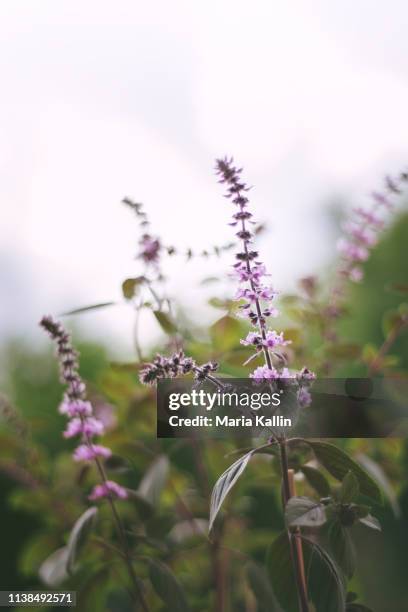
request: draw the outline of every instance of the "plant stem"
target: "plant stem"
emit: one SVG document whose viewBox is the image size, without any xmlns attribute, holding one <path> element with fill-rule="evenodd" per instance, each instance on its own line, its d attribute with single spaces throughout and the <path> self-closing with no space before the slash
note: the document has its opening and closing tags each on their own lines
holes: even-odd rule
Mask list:
<svg viewBox="0 0 408 612">
<path fill-rule="evenodd" d="M 295 572 L 295 580 L 298 594 L 299 606 L 299 610 L 302 612 L 309 612 L 309 608 L 306 582 L 304 574 L 304 568 L 302 548 L 298 544 L 296 537 L 288 530 L 288 535 L 291 553 L 291 557 Z M 286 442 L 285 438 L 278 441 L 279 442 L 283 490 L 283 506 L 285 510 L 286 502 L 291 498 L 291 489 L 288 462 Z"/>
<path fill-rule="evenodd" d="M 132 563 L 131 557 L 126 538 L 122 521 L 118 513 L 115 503 L 110 492 L 107 498 L 110 506 L 121 547 L 123 552 L 123 557 L 136 595 L 136 599 L 141 605 L 144 612 L 149 612 L 149 608 L 145 599 L 144 595 L 136 577 Z M 106 474 L 103 466 L 99 459 L 95 456 L 94 460 L 101 479 L 104 484 L 106 484 L 107 480 Z M 92 448 L 92 443 L 87 435 L 86 440 L 87 444 Z"/>
<path fill-rule="evenodd" d="M 396 323 L 389 333 L 387 337 L 382 345 L 379 350 L 375 358 L 368 368 L 368 374 L 371 376 L 377 373 L 380 368 L 381 368 L 383 360 L 403 329 L 408 325 L 408 316 L 405 315 Z"/>
<path fill-rule="evenodd" d="M 294 569 L 299 602 L 299 608 L 301 612 L 309 612 L 308 598 L 305 578 L 302 547 L 292 534 L 288 530 L 288 535 L 292 561 Z M 284 508 L 291 495 L 287 454 L 286 442 L 283 437 L 279 442 L 282 473 L 283 494 Z M 257 315 L 257 320 L 260 333 L 264 342 L 266 339 L 266 324 L 263 316 L 259 298 L 255 296 L 255 304 Z M 267 367 L 272 370 L 272 360 L 268 348 L 263 344 L 263 351 Z M 247 256 L 246 261 L 247 274 L 251 274 L 251 266 L 248 254 L 247 242 L 243 239 L 244 251 Z M 252 290 L 256 295 L 256 285 L 250 277 L 250 285 Z M 246 225 L 243 218 L 241 222 L 242 231 L 246 232 Z"/>
</svg>

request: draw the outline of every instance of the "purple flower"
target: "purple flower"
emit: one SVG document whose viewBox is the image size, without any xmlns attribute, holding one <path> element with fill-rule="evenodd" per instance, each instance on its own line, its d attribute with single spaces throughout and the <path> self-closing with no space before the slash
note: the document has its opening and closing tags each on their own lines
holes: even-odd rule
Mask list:
<svg viewBox="0 0 408 612">
<path fill-rule="evenodd" d="M 266 267 L 262 264 L 254 265 L 249 272 L 245 264 L 240 263 L 234 265 L 233 275 L 237 277 L 240 282 L 252 280 L 258 285 L 260 281 L 264 276 L 270 276 L 267 274 Z"/>
<path fill-rule="evenodd" d="M 279 293 L 270 287 L 264 287 L 258 286 L 257 289 L 257 294 L 259 298 L 259 299 L 266 300 L 271 300 Z"/>
<path fill-rule="evenodd" d="M 368 249 L 365 247 L 349 241 L 343 238 L 341 238 L 338 242 L 337 246 L 340 253 L 347 259 L 358 262 L 366 261 L 368 259 L 369 253 Z"/>
<path fill-rule="evenodd" d="M 75 449 L 73 455 L 73 459 L 76 461 L 91 461 L 97 457 L 108 458 L 112 455 L 112 451 L 108 448 L 101 445 L 93 444 L 88 445 L 86 444 L 82 444 Z"/>
<path fill-rule="evenodd" d="M 92 407 L 90 402 L 81 400 L 71 400 L 66 397 L 59 407 L 59 412 L 66 415 L 70 418 L 80 416 L 90 416 L 92 413 Z"/>
<path fill-rule="evenodd" d="M 368 247 L 373 247 L 377 242 L 377 238 L 373 230 L 369 230 L 365 228 L 359 226 L 352 223 L 346 223 L 344 227 L 345 232 L 348 234 L 357 242 Z"/>
<path fill-rule="evenodd" d="M 364 277 L 364 273 L 361 267 L 355 266 L 348 273 L 348 277 L 351 281 L 356 283 L 360 282 L 363 278 Z"/>
<path fill-rule="evenodd" d="M 65 438 L 69 438 L 73 437 L 77 435 L 83 435 L 87 437 L 91 437 L 95 435 L 99 436 L 103 434 L 104 430 L 103 423 L 97 419 L 93 417 L 82 418 L 76 417 L 68 421 L 67 427 L 63 434 Z"/>
<path fill-rule="evenodd" d="M 300 407 L 303 408 L 307 407 L 311 404 L 312 400 L 311 394 L 310 393 L 308 389 L 304 387 L 302 387 L 298 390 L 297 395 L 297 400 Z"/>
<path fill-rule="evenodd" d="M 149 234 L 144 234 L 141 238 L 139 243 L 141 248 L 138 257 L 142 259 L 147 264 L 153 263 L 157 263 L 161 249 L 161 244 L 159 240 L 150 236 Z"/>
<path fill-rule="evenodd" d="M 112 496 L 122 499 L 126 499 L 128 496 L 127 490 L 114 481 L 107 480 L 104 483 L 96 485 L 93 489 L 91 493 L 88 497 L 91 501 L 95 501 L 99 499 Z"/>
<path fill-rule="evenodd" d="M 168 358 L 158 354 L 155 358 L 152 363 L 145 364 L 140 372 L 140 381 L 146 385 L 155 385 L 160 378 L 175 378 L 193 372 L 194 378 L 200 382 L 207 378 L 212 377 L 212 373 L 218 369 L 218 364 L 211 361 L 200 366 L 191 358 L 184 355 L 184 351 L 180 350 Z M 212 378 L 213 382 L 217 379 Z"/>
<path fill-rule="evenodd" d="M 383 194 L 383 193 L 373 191 L 371 195 L 372 195 L 373 200 L 378 204 L 384 206 L 389 209 L 390 209 L 394 208 L 388 197 Z"/>
<path fill-rule="evenodd" d="M 316 377 L 315 373 L 305 367 L 299 372 L 297 377 L 302 381 L 313 381 L 317 378 Z"/>
<path fill-rule="evenodd" d="M 286 346 L 292 342 L 289 340 L 285 340 L 283 336 L 283 332 L 278 333 L 272 330 L 267 331 L 265 340 L 263 342 L 263 346 L 270 348 L 275 348 L 279 346 Z"/>
<path fill-rule="evenodd" d="M 254 379 L 256 383 L 257 382 L 261 382 L 269 380 L 276 380 L 280 378 L 280 374 L 274 367 L 270 368 L 266 365 L 260 366 L 255 369 L 253 373 L 250 374 L 250 377 Z"/>
<path fill-rule="evenodd" d="M 374 228 L 381 229 L 385 223 L 381 220 L 378 216 L 372 212 L 361 207 L 357 207 L 359 208 L 354 209 L 355 214 L 362 218 L 367 224 L 373 226 Z"/>
<path fill-rule="evenodd" d="M 262 337 L 259 333 L 253 332 L 249 332 L 246 338 L 240 340 L 240 343 L 245 346 L 253 345 L 259 347 L 261 347 L 262 343 Z"/>
</svg>

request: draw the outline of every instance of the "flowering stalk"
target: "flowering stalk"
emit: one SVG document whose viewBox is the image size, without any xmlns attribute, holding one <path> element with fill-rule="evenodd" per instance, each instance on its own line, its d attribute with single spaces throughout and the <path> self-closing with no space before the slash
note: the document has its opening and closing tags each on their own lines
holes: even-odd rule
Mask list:
<svg viewBox="0 0 408 612">
<path fill-rule="evenodd" d="M 341 264 L 338 270 L 339 281 L 332 290 L 331 297 L 331 307 L 335 306 L 339 297 L 343 295 L 344 281 L 360 282 L 365 274 L 360 264 L 367 261 L 371 250 L 378 242 L 378 236 L 385 227 L 386 213 L 392 211 L 394 207 L 393 199 L 403 193 L 403 188 L 408 181 L 408 172 L 402 172 L 395 178 L 386 176 L 384 190 L 372 192 L 372 204 L 370 208 L 357 207 L 353 211 L 355 216 L 344 224 L 344 230 L 347 237 L 340 238 L 337 245 L 338 250 L 341 256 Z"/>
<path fill-rule="evenodd" d="M 256 381 L 275 381 L 281 379 L 292 379 L 298 386 L 297 398 L 300 406 L 309 406 L 311 398 L 308 388 L 315 375 L 306 368 L 298 373 L 292 373 L 281 364 L 285 363 L 283 356 L 275 350 L 289 343 L 284 339 L 283 334 L 267 328 L 267 321 L 269 317 L 277 316 L 278 312 L 272 303 L 276 293 L 273 288 L 265 284 L 263 279 L 268 276 L 265 265 L 258 260 L 258 252 L 251 249 L 253 236 L 246 223 L 252 223 L 252 213 L 248 211 L 248 199 L 246 195 L 249 189 L 240 176 L 242 170 L 235 167 L 232 159 L 225 158 L 216 160 L 216 173 L 221 178 L 219 182 L 228 185 L 226 197 L 231 199 L 236 208 L 231 225 L 238 228 L 237 236 L 242 242 L 243 250 L 236 255 L 238 262 L 234 266 L 234 272 L 242 285 L 235 296 L 238 301 L 245 300 L 244 304 L 239 306 L 244 316 L 258 329 L 258 333 L 250 332 L 241 343 L 245 345 L 252 345 L 258 353 L 263 352 L 265 365 L 257 368 L 250 376 Z M 296 535 L 288 531 L 288 536 L 294 568 L 300 608 L 303 612 L 308 612 L 309 609 L 302 548 Z M 278 440 L 282 472 L 283 505 L 285 506 L 291 496 L 286 441 L 283 435 Z M 273 365 L 273 357 L 278 358 L 277 368 Z"/>
<path fill-rule="evenodd" d="M 59 408 L 60 413 L 65 414 L 68 418 L 67 427 L 63 434 L 65 438 L 81 436 L 81 444 L 74 450 L 73 457 L 75 461 L 94 461 L 96 467 L 101 480 L 93 489 L 88 498 L 93 501 L 106 498 L 109 503 L 129 574 L 135 589 L 136 596 L 144 611 L 148 611 L 148 607 L 134 572 L 122 522 L 116 508 L 115 499 L 126 499 L 128 495 L 127 490 L 116 482 L 108 480 L 101 459 L 111 457 L 111 449 L 93 442 L 94 437 L 104 434 L 104 424 L 94 416 L 91 403 L 86 400 L 86 386 L 78 372 L 78 354 L 72 346 L 69 335 L 60 322 L 55 321 L 51 316 L 44 316 L 40 324 L 57 344 L 57 356 L 59 361 L 61 381 L 67 385 L 63 401 Z"/>
<path fill-rule="evenodd" d="M 342 315 L 344 311 L 343 305 L 348 280 L 355 283 L 363 281 L 364 273 L 362 266 L 369 258 L 371 250 L 377 245 L 380 234 L 386 226 L 387 214 L 393 210 L 395 198 L 403 193 L 403 189 L 408 181 L 408 172 L 402 172 L 395 179 L 389 176 L 385 177 L 385 185 L 383 191 L 375 191 L 371 193 L 372 201 L 371 206 L 366 208 L 358 207 L 353 210 L 353 217 L 346 222 L 343 227 L 345 235 L 340 238 L 337 245 L 341 258 L 336 274 L 336 279 L 330 291 L 328 299 L 323 308 L 319 307 L 321 314 L 321 328 L 322 336 L 327 343 L 332 346 L 337 342 L 338 338 L 334 327 L 335 323 Z M 324 357 L 321 367 L 325 374 L 329 375 L 333 365 Z"/>
<path fill-rule="evenodd" d="M 139 251 L 136 257 L 142 260 L 146 263 L 157 263 L 160 257 L 164 254 L 171 256 L 178 255 L 184 255 L 188 261 L 197 256 L 207 258 L 213 255 L 218 257 L 224 252 L 231 250 L 236 245 L 232 242 L 222 245 L 215 245 L 210 249 L 205 249 L 196 254 L 191 247 L 182 252 L 174 246 L 164 244 L 158 236 L 152 236 L 148 229 L 150 224 L 147 214 L 143 208 L 143 203 L 135 202 L 126 196 L 121 202 L 132 209 L 139 221 L 143 234 L 139 241 Z M 263 229 L 259 226 L 258 231 Z"/>
<path fill-rule="evenodd" d="M 252 213 L 248 211 L 248 199 L 245 195 L 249 189 L 240 177 L 242 169 L 234 168 L 232 159 L 219 159 L 216 163 L 216 172 L 220 177 L 220 182 L 228 185 L 226 197 L 231 199 L 237 210 L 230 225 L 238 228 L 237 237 L 242 241 L 242 250 L 236 256 L 238 261 L 234 266 L 234 274 L 238 279 L 240 286 L 234 298 L 239 301 L 245 300 L 239 307 L 242 317 L 247 318 L 257 328 L 258 332 L 249 332 L 246 338 L 241 340 L 241 344 L 254 347 L 255 353 L 253 357 L 260 353 L 264 354 L 265 365 L 256 368 L 249 376 L 257 382 L 287 379 L 298 387 L 297 396 L 299 405 L 304 408 L 310 404 L 311 398 L 308 388 L 316 376 L 305 367 L 299 372 L 291 372 L 285 365 L 285 356 L 278 350 L 291 342 L 284 339 L 283 332 L 278 333 L 274 330 L 268 329 L 267 320 L 271 317 L 276 317 L 279 313 L 272 301 L 278 293 L 270 285 L 266 284 L 264 279 L 270 276 L 267 272 L 266 267 L 258 258 L 258 252 L 251 249 L 253 234 L 247 227 L 247 223 L 252 223 Z M 275 359 L 276 366 L 272 363 Z"/>
<path fill-rule="evenodd" d="M 218 369 L 218 363 L 210 361 L 200 366 L 190 357 L 185 356 L 183 351 L 179 350 L 168 358 L 158 354 L 151 363 L 145 364 L 140 372 L 140 381 L 146 385 L 155 385 L 158 379 L 171 378 L 176 378 L 192 372 L 195 379 L 199 382 L 207 380 L 219 388 L 224 388 L 224 384 L 211 374 Z"/>
</svg>

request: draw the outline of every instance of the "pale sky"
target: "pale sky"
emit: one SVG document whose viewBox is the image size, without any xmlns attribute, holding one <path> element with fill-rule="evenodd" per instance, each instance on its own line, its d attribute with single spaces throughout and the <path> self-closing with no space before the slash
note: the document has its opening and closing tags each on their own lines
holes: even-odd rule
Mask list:
<svg viewBox="0 0 408 612">
<path fill-rule="evenodd" d="M 20 332 L 37 339 L 36 322 L 43 312 L 57 312 L 82 305 L 119 298 L 121 280 L 139 272 L 133 257 L 139 233 L 130 213 L 118 204 L 124 194 L 144 202 L 157 231 L 169 242 L 200 247 L 229 241 L 232 231 L 227 225 L 231 210 L 213 176 L 214 157 L 231 153 L 244 168 L 247 181 L 255 186 L 250 198 L 257 218 L 268 222 L 270 232 L 259 245 L 277 287 L 286 288 L 303 274 L 320 270 L 335 251 L 324 213 L 328 201 L 336 197 L 364 205 L 368 193 L 379 185 L 384 172 L 396 172 L 408 163 L 408 79 L 408 3 L 340 0 L 303 2 L 250 1 L 200 1 L 2 0 L 0 4 L 0 174 L 1 221 L 0 226 L 1 334 Z M 200 278 L 214 273 L 212 265 L 178 263 L 171 265 L 173 294 L 209 319 L 219 316 L 218 312 L 197 307 L 206 301 L 206 291 L 194 288 Z M 83 325 L 104 340 L 116 336 L 130 354 L 132 313 L 123 307 L 82 318 Z M 155 338 L 155 326 L 146 320 L 145 343 Z M 227 269 L 232 257 L 226 256 L 221 265 Z"/>
</svg>

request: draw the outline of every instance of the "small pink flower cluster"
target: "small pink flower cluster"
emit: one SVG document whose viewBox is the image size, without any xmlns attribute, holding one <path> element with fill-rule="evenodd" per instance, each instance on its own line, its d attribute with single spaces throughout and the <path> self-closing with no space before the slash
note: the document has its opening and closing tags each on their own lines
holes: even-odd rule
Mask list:
<svg viewBox="0 0 408 612">
<path fill-rule="evenodd" d="M 408 176 L 405 172 L 395 179 L 387 177 L 384 192 L 372 192 L 373 203 L 370 209 L 359 207 L 354 210 L 354 218 L 346 223 L 343 228 L 347 237 L 340 238 L 337 245 L 340 254 L 343 260 L 343 264 L 339 271 L 342 276 L 354 282 L 360 282 L 363 278 L 364 274 L 361 264 L 369 259 L 370 251 L 378 242 L 378 235 L 385 226 L 385 213 L 393 209 L 392 196 L 402 194 L 401 184 L 408 181 Z"/>
<path fill-rule="evenodd" d="M 94 416 L 91 403 L 85 399 L 86 395 L 86 387 L 78 372 L 78 355 L 73 349 L 69 335 L 60 323 L 47 316 L 42 319 L 40 324 L 57 344 L 57 355 L 59 360 L 61 380 L 67 387 L 63 401 L 59 408 L 59 412 L 67 416 L 69 420 L 63 434 L 65 438 L 72 438 L 78 436 L 82 437 L 82 443 L 73 452 L 74 461 L 99 461 L 99 458 L 108 458 L 113 454 L 109 448 L 93 443 L 93 437 L 104 435 L 104 424 Z M 104 497 L 114 496 L 122 499 L 127 497 L 126 489 L 111 481 L 107 481 L 95 486 L 88 499 L 94 500 Z"/>
</svg>

